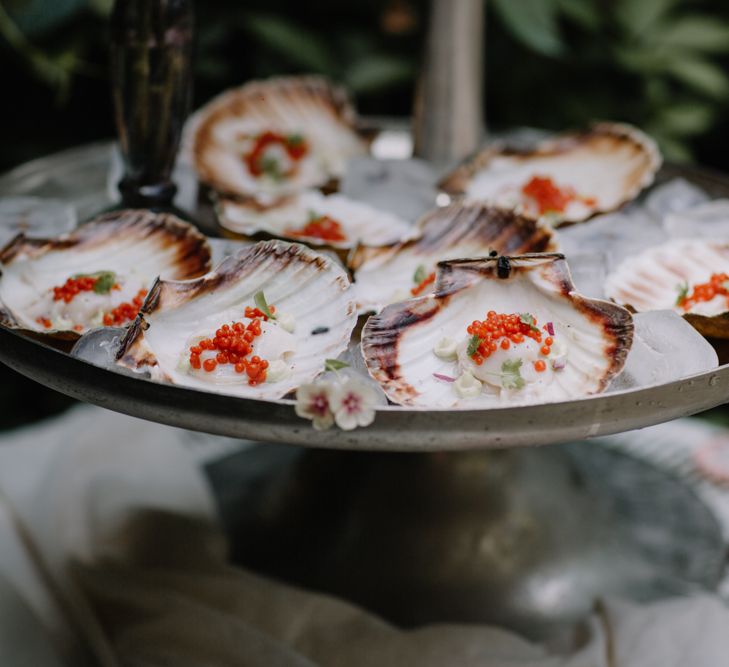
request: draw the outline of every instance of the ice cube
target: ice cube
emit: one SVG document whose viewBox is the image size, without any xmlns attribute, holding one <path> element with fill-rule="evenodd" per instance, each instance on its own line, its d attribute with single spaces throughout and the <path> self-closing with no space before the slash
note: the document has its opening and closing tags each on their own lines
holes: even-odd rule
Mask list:
<svg viewBox="0 0 729 667">
<path fill-rule="evenodd" d="M 711 370 L 718 366 L 718 357 L 712 346 L 685 320 L 675 312 L 666 310 L 634 314 L 635 330 L 634 340 L 623 371 L 611 384 L 608 391 L 642 387 L 666 383 L 694 374 Z"/>
<path fill-rule="evenodd" d="M 139 375 L 129 369 L 116 365 L 116 356 L 122 339 L 126 332 L 126 328 L 110 327 L 104 327 L 91 330 L 80 338 L 71 350 L 71 355 L 79 359 L 100 367 L 117 372 L 133 375 Z"/>
<path fill-rule="evenodd" d="M 604 286 L 607 273 L 608 258 L 606 254 L 601 252 L 593 253 L 578 253 L 570 255 L 567 259 L 576 291 L 585 296 L 601 299 L 605 297 Z"/>
<path fill-rule="evenodd" d="M 573 255 L 596 253 L 605 255 L 607 259 L 607 272 L 612 271 L 624 258 L 635 254 L 645 249 L 664 242 L 668 237 L 662 226 L 641 206 L 633 205 L 621 211 L 599 216 L 588 222 L 576 224 L 559 231 L 558 237 L 561 250 L 566 256 L 569 263 Z"/>
<path fill-rule="evenodd" d="M 2 197 L 0 201 L 0 248 L 21 232 L 36 237 L 53 237 L 70 231 L 77 225 L 77 215 L 74 207 L 59 199 L 48 199 L 36 197 Z"/>
<path fill-rule="evenodd" d="M 436 205 L 436 174 L 430 165 L 424 161 L 415 159 L 405 160 L 378 160 L 370 158 L 359 158 L 350 162 L 340 189 L 344 195 L 398 215 L 408 220 L 414 221 Z"/>
<path fill-rule="evenodd" d="M 718 199 L 678 212 L 667 215 L 664 221 L 664 227 L 669 237 L 703 237 L 725 239 L 729 239 L 729 199 Z"/>
<path fill-rule="evenodd" d="M 648 213 L 658 220 L 662 220 L 669 214 L 682 212 L 709 201 L 709 196 L 701 189 L 682 178 L 677 178 L 655 188 L 647 195 L 643 204 Z"/>
</svg>

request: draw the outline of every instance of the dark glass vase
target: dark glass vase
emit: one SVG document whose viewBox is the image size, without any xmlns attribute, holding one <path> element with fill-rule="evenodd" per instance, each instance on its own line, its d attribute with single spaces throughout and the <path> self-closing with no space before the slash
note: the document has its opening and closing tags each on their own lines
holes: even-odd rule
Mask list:
<svg viewBox="0 0 729 667">
<path fill-rule="evenodd" d="M 123 207 L 171 210 L 176 187 L 170 178 L 179 146 L 183 124 L 189 112 L 191 100 L 191 73 L 193 30 L 193 0 L 116 0 L 111 19 L 111 54 L 113 101 L 125 173 L 119 184 Z"/>
</svg>

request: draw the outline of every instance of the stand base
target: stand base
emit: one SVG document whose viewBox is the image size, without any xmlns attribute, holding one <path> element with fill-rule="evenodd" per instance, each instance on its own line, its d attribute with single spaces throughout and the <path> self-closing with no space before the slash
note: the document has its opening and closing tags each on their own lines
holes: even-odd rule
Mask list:
<svg viewBox="0 0 729 667">
<path fill-rule="evenodd" d="M 264 445 L 216 463 L 208 469 L 233 545 L 234 562 L 288 582 L 348 599 L 403 627 L 435 622 L 480 622 L 509 627 L 533 639 L 545 639 L 588 614 L 598 596 L 618 595 L 644 601 L 699 588 L 714 589 L 723 574 L 725 551 L 717 520 L 684 484 L 640 461 L 594 444 L 578 443 L 547 448 L 438 454 L 341 453 Z"/>
</svg>

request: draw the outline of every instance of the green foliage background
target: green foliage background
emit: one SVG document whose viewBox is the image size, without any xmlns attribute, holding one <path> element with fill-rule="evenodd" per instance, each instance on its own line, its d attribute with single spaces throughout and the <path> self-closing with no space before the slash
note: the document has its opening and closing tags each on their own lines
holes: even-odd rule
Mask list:
<svg viewBox="0 0 729 667">
<path fill-rule="evenodd" d="M 632 121 L 656 136 L 670 159 L 694 160 L 729 169 L 723 146 L 729 130 L 725 117 L 729 98 L 729 3 L 718 0 L 487 0 L 487 117 L 491 128 L 519 125 L 553 128 L 581 125 L 597 117 Z M 321 72 L 350 86 L 365 114 L 408 114 L 422 53 L 428 6 L 427 0 L 208 0 L 198 3 L 198 53 L 196 69 L 196 99 L 199 104 L 223 88 L 251 78 L 286 72 Z M 0 158 L 0 168 L 57 148 L 112 134 L 107 78 L 106 23 L 112 0 L 0 0 L 0 71 L 11 95 L 0 113 L 11 138 Z"/>
</svg>

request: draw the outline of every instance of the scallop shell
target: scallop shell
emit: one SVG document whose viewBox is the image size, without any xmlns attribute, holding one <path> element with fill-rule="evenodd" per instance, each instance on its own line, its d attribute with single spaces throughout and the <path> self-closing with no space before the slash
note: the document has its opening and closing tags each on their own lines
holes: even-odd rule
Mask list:
<svg viewBox="0 0 729 667">
<path fill-rule="evenodd" d="M 348 159 L 368 153 L 368 145 L 356 130 L 356 114 L 345 91 L 319 76 L 273 78 L 263 81 L 254 81 L 219 95 L 194 115 L 190 132 L 192 159 L 200 180 L 218 192 L 234 196 L 266 198 L 269 203 L 279 197 L 309 188 L 322 186 L 343 176 Z M 284 135 L 298 134 L 309 144 L 309 153 L 301 160 L 297 171 L 292 177 L 282 181 L 251 175 L 243 159 L 253 137 L 270 130 Z"/>
<path fill-rule="evenodd" d="M 228 258 L 210 273 L 196 280 L 183 282 L 158 281 L 152 289 L 138 319 L 121 345 L 117 363 L 137 371 L 148 371 L 154 379 L 195 388 L 249 398 L 277 400 L 323 372 L 325 359 L 337 357 L 347 346 L 357 318 L 346 272 L 336 262 L 302 245 L 276 241 L 255 244 Z M 295 321 L 293 334 L 286 334 L 274 321 L 259 340 L 283 351 L 282 356 L 289 368 L 287 374 L 278 381 L 249 386 L 245 374 L 218 375 L 193 372 L 185 361 L 189 356 L 189 347 L 202 337 L 210 337 L 223 324 L 242 320 L 245 307 L 254 305 L 254 295 L 262 291 L 268 303 L 275 306 L 277 317 L 284 313 Z M 253 353 L 268 359 L 254 344 Z"/>
<path fill-rule="evenodd" d="M 0 323 L 7 326 L 64 338 L 77 338 L 80 333 L 100 324 L 98 313 L 110 310 L 123 301 L 130 301 L 139 291 L 148 289 L 159 275 L 172 279 L 187 279 L 202 275 L 210 269 L 210 249 L 206 239 L 195 228 L 172 215 L 139 210 L 123 210 L 102 215 L 71 232 L 55 238 L 30 238 L 21 234 L 0 251 Z M 96 273 L 100 271 L 115 272 L 120 289 L 101 295 L 90 292 L 77 295 L 69 305 L 53 301 L 53 287 L 61 286 L 72 275 Z M 37 322 L 42 317 L 54 319 L 57 324 L 48 328 Z M 74 322 L 81 330 L 73 328 Z"/>
<path fill-rule="evenodd" d="M 630 201 L 652 183 L 662 161 L 658 147 L 651 138 L 636 128 L 625 124 L 600 123 L 585 131 L 559 135 L 539 143 L 533 149 L 525 150 L 514 149 L 502 144 L 487 147 L 443 178 L 438 186 L 446 193 L 508 206 L 515 206 L 532 216 L 539 214 L 520 191 L 534 176 L 551 178 L 559 188 L 571 187 L 581 199 L 568 204 L 564 212 L 558 216 L 551 216 L 556 224 L 579 222 L 587 219 L 598 213 L 611 211 Z"/>
<path fill-rule="evenodd" d="M 533 254 L 514 257 L 446 261 L 439 264 L 436 290 L 434 294 L 391 305 L 367 321 L 362 335 L 362 352 L 370 374 L 383 388 L 389 399 L 398 404 L 427 408 L 473 408 L 496 407 L 504 404 L 545 402 L 570 399 L 603 391 L 613 377 L 622 370 L 633 339 L 633 321 L 629 311 L 610 302 L 586 298 L 576 293 L 564 257 L 558 254 Z M 443 380 L 455 375 L 456 361 L 443 361 L 434 354 L 435 344 L 444 337 L 468 340 L 466 328 L 475 319 L 483 317 L 488 310 L 509 313 L 530 313 L 541 323 L 553 322 L 555 340 L 561 339 L 564 344 L 563 368 L 550 372 L 550 382 L 537 381 L 519 390 L 496 390 L 466 399 L 459 398 L 451 383 Z"/>
<path fill-rule="evenodd" d="M 648 249 L 623 261 L 607 278 L 605 288 L 607 297 L 638 312 L 670 309 L 682 315 L 703 335 L 720 338 L 729 338 L 729 306 L 726 298 L 718 297 L 711 301 L 696 304 L 687 312 L 676 303 L 681 289 L 684 285 L 690 289 L 697 284 L 707 282 L 714 273 L 729 273 L 729 243 L 704 239 L 675 239 Z"/>
<path fill-rule="evenodd" d="M 540 221 L 522 216 L 515 212 L 476 202 L 469 204 L 455 204 L 431 211 L 420 220 L 417 226 L 421 234 L 420 238 L 385 248 L 359 248 L 352 256 L 349 263 L 354 272 L 356 297 L 360 312 L 378 311 L 387 304 L 410 297 L 410 291 L 414 286 L 414 277 L 420 266 L 429 274 L 439 261 L 467 257 L 485 257 L 492 251 L 509 255 L 557 250 L 554 231 Z"/>
<path fill-rule="evenodd" d="M 308 190 L 299 194 L 291 195 L 271 206 L 262 206 L 253 201 L 244 202 L 232 199 L 221 199 L 218 206 L 218 218 L 222 227 L 235 233 L 249 235 L 264 232 L 281 238 L 303 241 L 310 245 L 325 245 L 338 248 L 352 248 L 361 243 L 376 246 L 392 244 L 418 236 L 418 231 L 411 223 L 391 213 L 379 210 L 369 205 L 338 194 L 325 195 L 315 190 Z M 327 216 L 339 222 L 346 239 L 341 241 L 322 240 L 316 237 L 293 236 L 290 231 L 301 230 L 312 217 Z"/>
</svg>

